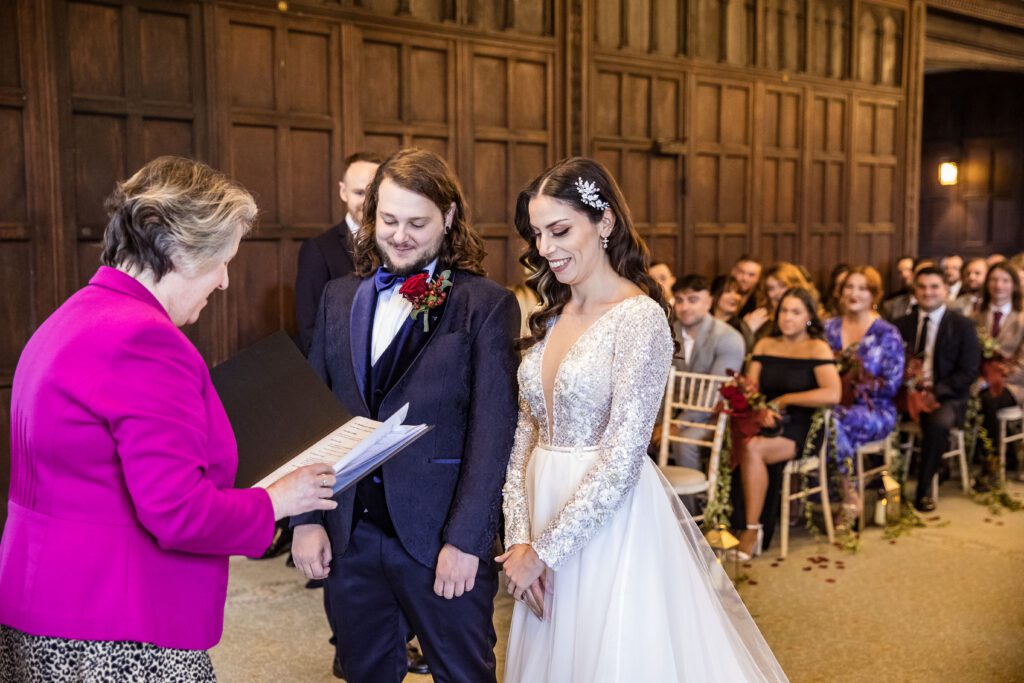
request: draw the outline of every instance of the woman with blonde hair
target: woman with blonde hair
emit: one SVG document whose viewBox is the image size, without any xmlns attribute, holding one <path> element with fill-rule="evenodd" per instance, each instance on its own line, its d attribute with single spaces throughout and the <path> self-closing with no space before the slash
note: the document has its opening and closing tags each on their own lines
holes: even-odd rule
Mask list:
<svg viewBox="0 0 1024 683">
<path fill-rule="evenodd" d="M 778 262 L 766 271 L 762 277 L 756 293 L 758 304 L 758 308 L 744 316 L 744 321 L 759 340 L 765 335 L 769 328 L 766 324 L 773 320 L 779 303 L 784 293 L 791 289 L 802 289 L 808 291 L 818 301 L 817 292 L 799 267 L 789 262 Z"/>
<path fill-rule="evenodd" d="M 254 200 L 238 183 L 197 161 L 161 156 L 119 185 L 108 203 L 110 218 L 103 237 L 102 268 L 39 327 L 22 352 L 13 382 L 10 509 L 0 546 L 0 681 L 215 681 L 207 650 L 221 639 L 230 554 L 260 558 L 272 541 L 276 520 L 302 513 L 333 509 L 334 472 L 329 465 L 303 467 L 266 488 L 234 488 L 238 453 L 234 434 L 202 356 L 180 328 L 196 322 L 213 291 L 229 287 L 228 266 L 257 215 Z"/>
</svg>

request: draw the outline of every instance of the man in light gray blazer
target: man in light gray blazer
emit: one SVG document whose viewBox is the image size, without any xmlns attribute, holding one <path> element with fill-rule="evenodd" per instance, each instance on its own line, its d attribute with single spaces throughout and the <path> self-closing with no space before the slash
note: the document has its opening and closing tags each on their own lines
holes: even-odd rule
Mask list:
<svg viewBox="0 0 1024 683">
<path fill-rule="evenodd" d="M 700 275 L 688 275 L 679 279 L 673 287 L 674 331 L 681 347 L 673 362 L 677 369 L 688 372 L 726 376 L 728 370 L 740 372 L 744 363 L 745 346 L 742 335 L 727 323 L 714 317 L 711 312 L 712 298 L 708 280 Z M 677 465 L 702 470 L 700 447 L 690 444 L 672 443 L 672 457 Z M 695 428 L 688 428 L 683 434 L 698 439 L 707 439 L 711 432 Z M 712 415 L 705 413 L 690 413 L 683 418 L 692 421 L 710 421 Z"/>
</svg>

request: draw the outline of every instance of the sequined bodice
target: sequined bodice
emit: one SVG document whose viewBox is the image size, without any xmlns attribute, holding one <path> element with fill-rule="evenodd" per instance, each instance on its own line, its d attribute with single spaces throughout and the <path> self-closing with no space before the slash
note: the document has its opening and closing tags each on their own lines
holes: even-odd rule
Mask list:
<svg viewBox="0 0 1024 683">
<path fill-rule="evenodd" d="M 553 568 L 578 550 L 617 508 L 636 482 L 662 397 L 673 350 L 672 339 L 665 313 L 650 297 L 640 295 L 621 301 L 585 330 L 567 352 L 556 373 L 552 397 L 550 425 L 542 381 L 542 367 L 547 340 L 533 346 L 524 355 L 519 370 L 520 414 L 504 492 L 507 544 L 530 543 L 548 566 Z M 538 442 L 557 447 L 598 447 L 601 452 L 600 459 L 555 520 L 545 530 L 530 530 L 524 475 L 533 448 Z"/>
<path fill-rule="evenodd" d="M 615 330 L 614 319 L 619 310 L 613 309 L 592 324 L 567 351 L 557 370 L 552 395 L 553 422 L 548 421 L 548 407 L 543 384 L 543 367 L 550 335 L 533 347 L 524 355 L 518 373 L 520 391 L 526 400 L 532 419 L 537 423 L 540 441 L 553 446 L 578 447 L 596 445 L 607 423 L 612 395 L 612 366 L 608 361 L 614 354 Z"/>
</svg>

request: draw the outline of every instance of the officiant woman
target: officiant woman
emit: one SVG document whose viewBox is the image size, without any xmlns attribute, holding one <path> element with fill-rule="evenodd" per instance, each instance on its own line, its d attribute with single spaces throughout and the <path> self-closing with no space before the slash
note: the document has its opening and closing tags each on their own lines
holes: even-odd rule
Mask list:
<svg viewBox="0 0 1024 683">
<path fill-rule="evenodd" d="M 271 542 L 276 519 L 309 511 L 333 509 L 331 468 L 310 465 L 266 489 L 232 489 L 237 463 L 236 440 L 202 357 L 179 328 L 196 321 L 213 290 L 228 288 L 228 265 L 258 211 L 252 197 L 239 185 L 201 162 L 162 156 L 119 185 L 107 204 L 111 216 L 103 239 L 102 266 L 90 281 L 42 324 L 25 347 L 14 376 L 12 402 L 12 463 L 8 517 L 0 545 L 0 681 L 215 681 L 207 650 L 218 642 L 222 631 L 229 555 L 260 556 Z"/>
</svg>

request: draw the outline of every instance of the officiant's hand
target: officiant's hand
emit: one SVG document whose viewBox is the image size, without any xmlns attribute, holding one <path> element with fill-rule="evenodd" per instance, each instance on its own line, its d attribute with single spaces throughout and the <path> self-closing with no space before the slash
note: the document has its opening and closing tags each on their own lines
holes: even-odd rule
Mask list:
<svg viewBox="0 0 1024 683">
<path fill-rule="evenodd" d="M 332 500 L 335 475 L 333 468 L 325 464 L 316 464 L 299 468 L 273 483 L 266 489 L 272 501 L 275 520 L 319 510 L 334 510 L 337 506 L 337 502 Z"/>
<path fill-rule="evenodd" d="M 331 553 L 330 543 L 325 528 L 319 524 L 305 524 L 297 526 L 293 529 L 293 538 L 291 546 L 292 557 L 296 567 L 306 578 L 311 580 L 328 578 Z"/>
<path fill-rule="evenodd" d="M 495 558 L 497 562 L 502 563 L 504 571 L 508 580 L 508 591 L 517 600 L 522 600 L 524 595 L 544 572 L 545 565 L 530 544 L 515 544 L 502 555 Z"/>
<path fill-rule="evenodd" d="M 438 557 L 435 575 L 434 591 L 436 595 L 449 599 L 459 597 L 473 589 L 480 559 L 474 555 L 466 553 L 449 544 L 445 544 L 441 550 Z"/>
</svg>

